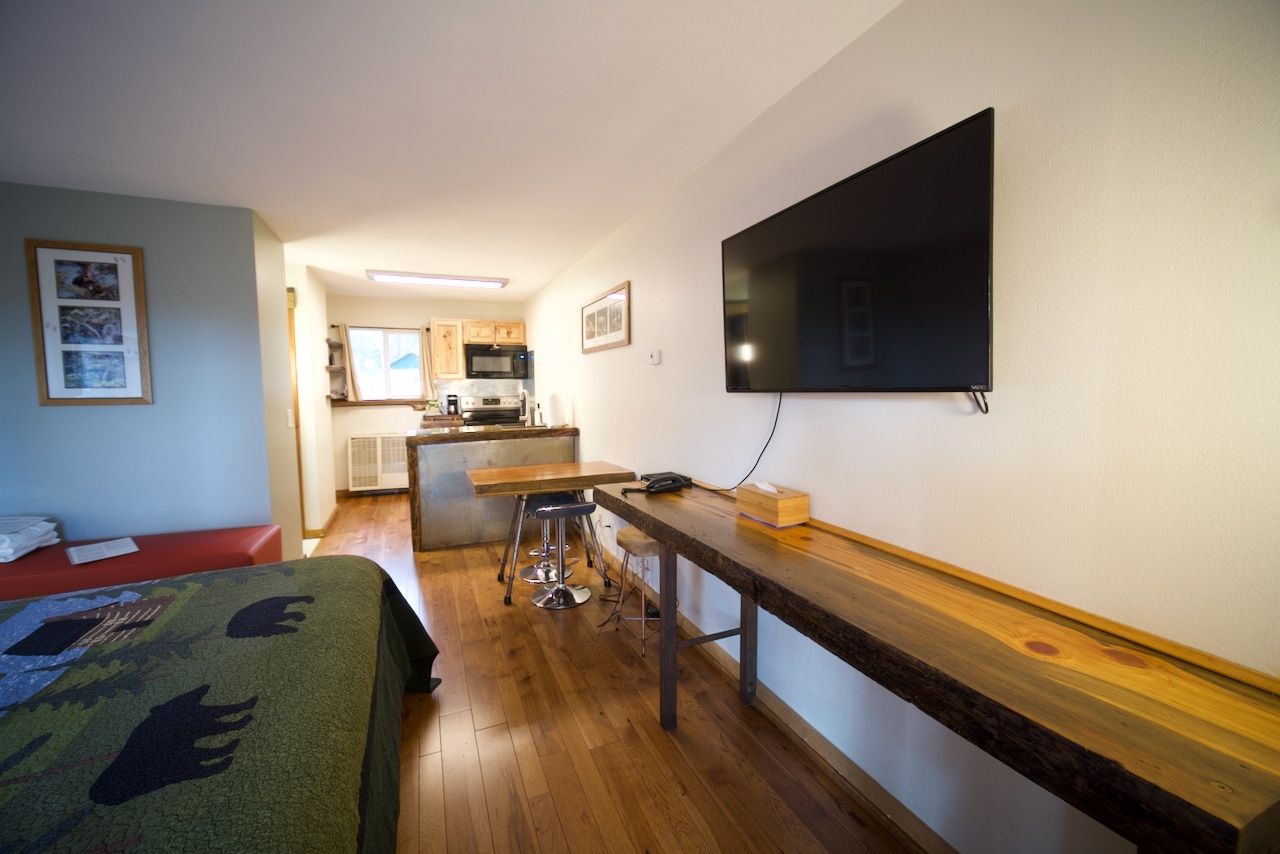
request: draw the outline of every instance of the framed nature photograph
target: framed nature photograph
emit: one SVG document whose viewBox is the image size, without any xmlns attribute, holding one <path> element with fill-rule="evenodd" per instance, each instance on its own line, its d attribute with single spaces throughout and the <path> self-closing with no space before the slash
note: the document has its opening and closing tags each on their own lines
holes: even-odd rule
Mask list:
<svg viewBox="0 0 1280 854">
<path fill-rule="evenodd" d="M 150 404 L 152 400 L 146 328 L 145 289 L 141 248 L 27 239 L 26 247 L 40 405 L 127 404 Z"/>
<path fill-rule="evenodd" d="M 587 353 L 630 345 L 630 282 L 626 281 L 606 292 L 583 307 L 581 313 L 582 352 Z"/>
</svg>

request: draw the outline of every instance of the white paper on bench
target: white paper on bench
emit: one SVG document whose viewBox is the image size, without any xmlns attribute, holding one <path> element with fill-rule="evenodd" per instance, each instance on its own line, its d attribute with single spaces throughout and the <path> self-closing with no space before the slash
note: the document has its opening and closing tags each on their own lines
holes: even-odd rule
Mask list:
<svg viewBox="0 0 1280 854">
<path fill-rule="evenodd" d="M 78 564 L 105 559 L 139 551 L 138 547 L 132 538 L 127 537 L 93 544 L 71 547 L 66 548 L 66 555 L 72 564 Z"/>
</svg>

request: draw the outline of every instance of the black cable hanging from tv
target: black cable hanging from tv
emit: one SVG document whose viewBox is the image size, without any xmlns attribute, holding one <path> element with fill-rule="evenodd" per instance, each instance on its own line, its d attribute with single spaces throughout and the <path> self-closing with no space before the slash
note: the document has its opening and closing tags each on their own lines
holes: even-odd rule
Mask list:
<svg viewBox="0 0 1280 854">
<path fill-rule="evenodd" d="M 989 405 L 985 396 L 985 392 L 981 391 L 969 391 L 972 397 L 976 406 L 981 414 L 985 415 L 989 413 Z"/>
<path fill-rule="evenodd" d="M 779 393 L 773 422 L 770 433 L 755 462 L 750 469 L 734 487 L 722 488 L 711 488 L 694 483 L 709 492 L 720 493 L 733 491 L 743 484 L 753 474 L 776 433 L 776 429 L 779 419 L 783 394 Z"/>
</svg>

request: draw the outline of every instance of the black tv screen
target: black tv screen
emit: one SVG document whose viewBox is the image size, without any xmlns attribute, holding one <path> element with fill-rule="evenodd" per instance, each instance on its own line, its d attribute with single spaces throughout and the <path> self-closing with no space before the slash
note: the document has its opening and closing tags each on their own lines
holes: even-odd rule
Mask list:
<svg viewBox="0 0 1280 854">
<path fill-rule="evenodd" d="M 726 383 L 728 391 L 761 392 L 810 391 L 830 392 L 987 391 L 991 390 L 991 273 L 994 110 L 987 109 L 878 163 L 722 241 Z"/>
</svg>

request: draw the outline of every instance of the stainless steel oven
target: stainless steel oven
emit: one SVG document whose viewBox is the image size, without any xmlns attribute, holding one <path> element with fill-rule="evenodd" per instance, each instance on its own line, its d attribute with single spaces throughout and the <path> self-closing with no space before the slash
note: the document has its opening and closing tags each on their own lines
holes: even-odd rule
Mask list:
<svg viewBox="0 0 1280 854">
<path fill-rule="evenodd" d="M 528 357 L 527 348 L 522 345 L 506 345 L 468 344 L 465 347 L 466 373 L 467 378 L 508 378 L 523 379 L 528 376 Z"/>
<path fill-rule="evenodd" d="M 463 397 L 461 405 L 462 416 L 465 426 L 504 425 L 517 425 L 524 422 L 523 399 L 517 396 L 495 396 L 493 397 Z"/>
</svg>

